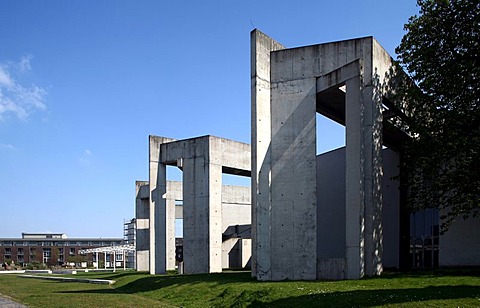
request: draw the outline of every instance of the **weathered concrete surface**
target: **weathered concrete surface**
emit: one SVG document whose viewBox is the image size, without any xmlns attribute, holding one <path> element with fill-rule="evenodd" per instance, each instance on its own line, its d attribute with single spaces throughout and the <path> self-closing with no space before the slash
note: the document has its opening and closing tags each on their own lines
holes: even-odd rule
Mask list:
<svg viewBox="0 0 480 308">
<path fill-rule="evenodd" d="M 315 112 L 319 112 L 346 126 L 345 209 L 346 216 L 345 233 L 345 262 L 331 262 L 319 257 L 319 267 L 326 268 L 321 262 L 340 267 L 328 274 L 339 273 L 339 278 L 357 279 L 365 275 L 379 275 L 382 271 L 383 234 L 382 227 L 382 188 L 383 102 L 388 93 L 388 75 L 392 66 L 392 59 L 373 37 L 368 37 L 296 48 L 285 48 L 259 31 L 255 30 L 251 34 L 252 52 L 252 183 L 254 206 L 253 216 L 255 245 L 254 258 L 254 276 L 261 280 L 300 279 L 317 279 L 317 221 L 316 216 L 324 214 L 317 211 L 316 153 Z M 390 141 L 394 142 L 393 135 L 389 135 Z"/>
<path fill-rule="evenodd" d="M 166 190 L 166 166 L 162 161 L 160 157 L 161 153 L 161 145 L 174 141 L 174 139 L 154 136 L 149 136 L 149 188 L 150 202 L 149 206 L 150 216 L 149 224 L 150 228 L 150 255 L 149 259 L 150 263 L 149 269 L 151 274 L 157 274 L 166 273 L 169 262 L 166 260 L 171 257 L 168 253 L 171 248 L 171 242 L 165 240 L 168 235 L 168 227 L 167 222 L 170 221 L 170 216 L 171 212 L 164 197 Z M 163 256 L 161 257 L 152 257 L 154 256 Z"/>
<path fill-rule="evenodd" d="M 225 234 L 226 231 L 230 229 L 234 230 L 236 226 L 240 226 L 240 234 L 223 241 L 221 250 L 222 268 L 244 268 L 249 262 L 251 255 L 251 235 L 250 231 L 251 219 L 251 203 L 250 201 L 251 195 L 249 187 L 223 185 L 221 192 L 222 199 L 221 218 L 221 234 Z M 184 201 L 183 198 L 183 187 L 182 182 L 172 181 L 167 181 L 167 191 L 165 195 L 166 202 L 178 203 L 175 207 L 175 219 L 183 218 Z M 137 258 L 139 258 L 139 251 L 138 247 L 147 247 L 141 252 L 146 254 L 149 259 L 148 238 L 148 237 L 137 237 Z M 139 268 L 141 263 L 137 262 L 137 270 L 149 271 L 148 262 L 144 262 L 146 268 Z M 143 204 L 149 205 L 148 195 L 140 195 L 143 199 Z M 136 181 L 143 186 L 148 190 L 148 181 Z M 241 251 L 238 243 L 243 240 Z M 172 233 L 174 237 L 174 229 Z M 171 251 L 172 255 L 175 252 Z M 143 213 L 139 211 L 136 213 Z"/>
<path fill-rule="evenodd" d="M 256 277 L 260 280 L 272 280 L 271 261 L 271 203 L 269 190 L 271 185 L 270 145 L 271 135 L 270 76 L 270 52 L 276 50 L 285 48 L 284 46 L 259 31 L 251 31 L 251 128 L 252 132 L 251 137 L 252 187 L 252 237 L 253 243 L 251 268 L 252 266 L 252 276 Z"/>
<path fill-rule="evenodd" d="M 317 204 L 320 215 L 317 217 L 318 255 L 319 260 L 318 265 L 319 278 L 332 279 L 345 278 L 345 233 L 346 229 L 345 196 L 346 177 L 345 168 L 346 160 L 344 147 L 337 149 L 317 156 L 317 183 L 318 187 Z M 382 214 L 384 246 L 383 264 L 387 267 L 394 268 L 399 268 L 399 256 L 400 222 L 399 218 L 400 204 L 399 181 L 392 179 L 398 174 L 399 158 L 397 153 L 390 149 L 383 149 L 384 176 L 382 182 L 382 189 L 384 193 Z"/>
<path fill-rule="evenodd" d="M 250 176 L 250 145 L 212 136 L 206 136 L 176 141 L 172 139 L 154 136 L 150 136 L 150 176 L 149 180 L 150 202 L 150 272 L 154 274 L 163 273 L 174 266 L 174 234 L 175 200 L 183 200 L 183 214 L 184 236 L 183 243 L 184 273 L 199 273 L 220 272 L 222 268 L 222 195 L 228 193 L 228 188 L 223 193 L 222 182 L 222 173 Z M 166 170 L 167 165 L 177 166 L 183 170 L 183 182 L 182 197 L 172 196 L 167 187 Z M 250 209 L 247 215 L 238 216 L 236 224 L 250 222 Z M 238 199 L 248 194 L 243 191 Z M 245 221 L 244 216 L 249 217 Z M 234 210 L 239 211 L 235 206 Z"/>
</svg>

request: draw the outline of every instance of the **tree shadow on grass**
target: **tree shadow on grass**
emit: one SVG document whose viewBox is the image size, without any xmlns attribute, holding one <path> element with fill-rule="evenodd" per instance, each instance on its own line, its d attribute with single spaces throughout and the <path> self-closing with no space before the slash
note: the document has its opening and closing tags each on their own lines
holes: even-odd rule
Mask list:
<svg viewBox="0 0 480 308">
<path fill-rule="evenodd" d="M 455 268 L 429 269 L 425 269 L 411 270 L 407 272 L 399 272 L 393 271 L 383 272 L 381 276 L 375 277 L 371 277 L 368 279 L 375 279 L 390 278 L 394 279 L 401 278 L 418 278 L 422 277 L 426 278 L 446 276 L 461 276 L 476 277 L 480 277 L 480 268 L 476 267 L 474 268 Z"/>
<path fill-rule="evenodd" d="M 399 305 L 410 303 L 416 303 L 422 305 L 422 302 L 433 300 L 451 300 L 480 299 L 480 287 L 476 286 L 431 286 L 423 288 L 395 289 L 367 290 L 341 291 L 326 293 L 316 293 L 298 296 L 288 297 L 268 302 L 265 302 L 260 299 L 254 300 L 245 306 L 252 307 L 292 307 L 296 306 L 305 307 L 370 307 L 390 304 Z M 241 301 L 239 297 L 236 302 Z"/>
<path fill-rule="evenodd" d="M 447 285 L 415 288 L 379 289 L 368 290 L 334 291 L 322 290 L 322 284 L 312 284 L 305 288 L 310 289 L 305 291 L 306 295 L 291 296 L 287 293 L 282 294 L 283 298 L 272 300 L 270 298 L 278 298 L 279 294 L 274 292 L 271 285 L 266 289 L 261 290 L 263 283 L 251 278 L 249 273 L 221 273 L 223 274 L 179 275 L 158 275 L 144 277 L 117 287 L 111 288 L 74 291 L 66 291 L 61 293 L 81 293 L 90 294 L 94 293 L 115 294 L 130 294 L 152 292 L 171 286 L 187 287 L 194 292 L 197 284 L 208 284 L 212 286 L 225 285 L 225 290 L 215 299 L 211 301 L 211 305 L 226 303 L 242 307 L 291 307 L 295 306 L 308 307 L 326 307 L 330 306 L 341 307 L 348 307 L 357 306 L 368 307 L 389 304 L 395 304 L 399 305 L 414 302 L 421 304 L 426 301 L 437 300 L 456 300 L 475 299 L 480 300 L 480 286 L 462 285 L 451 286 Z M 243 289 L 235 284 L 243 284 L 249 282 L 258 283 L 259 287 Z M 223 292 L 227 298 L 221 299 Z"/>
<path fill-rule="evenodd" d="M 185 285 L 194 286 L 198 283 L 207 283 L 212 285 L 231 284 L 257 281 L 251 278 L 250 272 L 232 272 L 230 273 L 207 274 L 189 275 L 151 275 L 141 278 L 135 280 L 119 287 L 115 287 L 112 289 L 73 291 L 68 291 L 64 293 L 120 293 L 131 294 L 139 292 L 149 292 L 175 285 L 180 286 Z M 119 278 L 123 275 L 112 275 L 108 277 L 101 277 L 101 279 L 112 279 L 114 280 Z M 127 275 L 132 277 L 132 274 Z M 142 276 L 145 274 L 138 274 Z"/>
</svg>

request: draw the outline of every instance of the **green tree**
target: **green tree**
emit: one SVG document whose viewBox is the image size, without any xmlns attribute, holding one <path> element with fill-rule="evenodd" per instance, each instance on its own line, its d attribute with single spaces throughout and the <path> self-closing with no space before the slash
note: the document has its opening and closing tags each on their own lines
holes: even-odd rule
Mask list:
<svg viewBox="0 0 480 308">
<path fill-rule="evenodd" d="M 412 115 L 408 124 L 412 138 L 406 146 L 405 157 L 405 166 L 410 170 L 407 182 L 409 193 L 408 203 L 414 211 L 429 208 L 438 208 L 442 210 L 442 233 L 459 217 L 465 218 L 479 216 L 480 212 L 480 40 L 480 2 L 476 0 L 418 0 L 419 14 L 411 17 L 405 27 L 406 33 L 396 50 L 400 63 L 418 87 L 405 89 L 407 96 L 407 113 Z"/>
</svg>

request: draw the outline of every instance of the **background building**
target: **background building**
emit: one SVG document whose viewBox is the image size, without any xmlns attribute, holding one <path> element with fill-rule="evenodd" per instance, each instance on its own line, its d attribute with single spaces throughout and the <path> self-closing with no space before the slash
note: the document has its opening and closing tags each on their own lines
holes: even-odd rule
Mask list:
<svg viewBox="0 0 480 308">
<path fill-rule="evenodd" d="M 79 254 L 79 250 L 106 246 L 111 246 L 122 245 L 124 241 L 122 238 L 68 238 L 66 234 L 62 233 L 22 233 L 22 238 L 0 238 L 0 261 L 9 263 L 12 261 L 16 264 L 24 266 L 28 263 L 36 262 L 44 264 L 48 266 L 63 265 L 69 262 L 86 262 L 90 267 L 95 261 L 95 255 L 83 255 Z M 107 261 L 110 261 L 110 256 L 107 256 Z"/>
<path fill-rule="evenodd" d="M 131 244 L 135 245 L 136 237 L 136 220 L 134 217 L 133 219 L 124 221 L 124 244 Z M 127 262 L 126 266 L 129 268 L 136 268 L 136 265 L 135 252 L 129 252 L 127 253 L 126 262 Z"/>
</svg>

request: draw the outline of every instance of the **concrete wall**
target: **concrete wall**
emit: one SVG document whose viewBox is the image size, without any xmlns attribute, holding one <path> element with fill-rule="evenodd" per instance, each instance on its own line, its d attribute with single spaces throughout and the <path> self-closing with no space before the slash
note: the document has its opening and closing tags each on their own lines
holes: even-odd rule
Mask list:
<svg viewBox="0 0 480 308">
<path fill-rule="evenodd" d="M 251 192 L 250 187 L 245 187 L 224 185 L 222 188 L 222 233 L 224 233 L 229 227 L 239 225 L 251 225 Z M 244 268 L 248 262 L 251 256 L 251 239 L 231 238 L 222 242 L 222 268 Z M 247 232 L 242 233 L 238 235 L 241 236 Z"/>
<path fill-rule="evenodd" d="M 459 218 L 457 220 L 446 233 L 440 236 L 439 243 L 439 262 L 440 266 L 480 266 L 480 218 L 470 218 L 466 220 Z"/>
<path fill-rule="evenodd" d="M 392 178 L 399 175 L 399 155 L 395 151 L 388 149 L 383 149 L 383 166 L 384 174 L 382 183 L 383 199 L 382 219 L 383 239 L 383 266 L 387 268 L 400 268 L 400 263 L 399 257 L 400 255 L 400 197 L 399 180 L 397 180 Z"/>
<path fill-rule="evenodd" d="M 345 212 L 345 148 L 343 147 L 317 156 L 317 206 L 318 210 L 317 215 L 317 254 L 319 259 L 326 259 L 345 258 L 346 251 L 345 246 L 346 231 Z"/>
<path fill-rule="evenodd" d="M 346 235 L 345 190 L 345 148 L 344 147 L 317 156 L 317 181 L 318 189 L 317 202 L 318 206 L 317 223 L 318 227 L 317 232 L 317 252 L 319 260 L 319 276 L 332 279 L 336 277 L 342 277 L 345 273 L 340 270 L 344 262 L 346 252 L 344 243 Z M 385 149 L 381 152 L 383 156 L 384 176 L 382 181 L 383 199 L 382 220 L 383 244 L 384 249 L 382 261 L 385 267 L 399 268 L 399 248 L 400 230 L 399 214 L 400 198 L 399 182 L 392 178 L 398 175 L 399 158 L 397 153 L 389 149 Z"/>
</svg>

